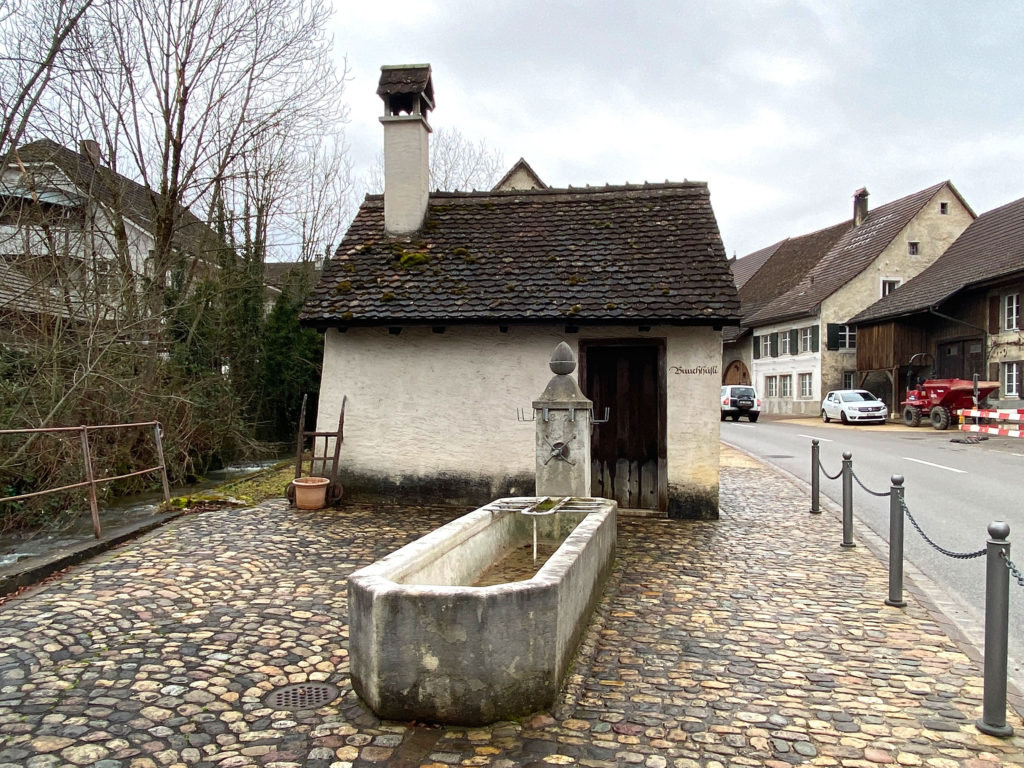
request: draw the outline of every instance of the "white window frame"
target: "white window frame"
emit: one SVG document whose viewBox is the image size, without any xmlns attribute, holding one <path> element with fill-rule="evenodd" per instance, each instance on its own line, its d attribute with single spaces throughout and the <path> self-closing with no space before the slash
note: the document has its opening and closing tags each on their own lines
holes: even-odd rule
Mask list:
<svg viewBox="0 0 1024 768">
<path fill-rule="evenodd" d="M 842 374 L 842 389 L 856 389 L 856 371 L 844 371 Z"/>
<path fill-rule="evenodd" d="M 844 349 L 851 350 L 856 349 L 856 345 L 857 333 L 856 326 L 844 325 L 840 325 L 838 333 L 838 345 L 839 349 Z"/>
<path fill-rule="evenodd" d="M 1020 329 L 1020 293 L 1011 293 L 1003 296 L 1002 307 L 1002 330 L 1007 331 L 1016 330 Z"/>
<path fill-rule="evenodd" d="M 884 297 L 900 286 L 903 282 L 902 278 L 882 278 L 881 283 L 880 296 Z"/>
<path fill-rule="evenodd" d="M 779 355 L 786 355 L 791 354 L 790 345 L 791 336 L 789 331 L 779 333 Z"/>
<path fill-rule="evenodd" d="M 1002 396 L 1009 398 L 1021 398 L 1021 370 L 1022 364 L 1018 361 L 1011 362 L 1003 363 L 1002 389 L 1003 388 Z"/>
<path fill-rule="evenodd" d="M 809 398 L 813 397 L 813 373 L 798 373 L 798 379 L 800 390 L 800 398 Z"/>
<path fill-rule="evenodd" d="M 779 375 L 779 396 L 783 398 L 792 398 L 792 374 Z"/>
<path fill-rule="evenodd" d="M 760 356 L 763 358 L 767 358 L 771 357 L 770 334 L 765 334 L 760 337 Z"/>
<path fill-rule="evenodd" d="M 800 353 L 812 351 L 813 336 L 812 327 L 801 328 L 799 334 Z"/>
<path fill-rule="evenodd" d="M 765 390 L 767 394 L 767 397 L 778 397 L 778 377 L 773 375 L 771 376 L 766 376 L 765 381 Z"/>
</svg>

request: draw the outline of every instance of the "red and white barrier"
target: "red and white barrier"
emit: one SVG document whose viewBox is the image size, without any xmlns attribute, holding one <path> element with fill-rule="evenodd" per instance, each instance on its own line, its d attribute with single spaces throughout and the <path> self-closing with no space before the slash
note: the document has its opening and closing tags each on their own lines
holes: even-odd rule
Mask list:
<svg viewBox="0 0 1024 768">
<path fill-rule="evenodd" d="M 966 432 L 973 432 L 1020 438 L 1024 438 L 1024 428 L 1019 427 L 1013 428 L 999 424 L 964 424 L 965 418 L 987 419 L 999 422 L 1024 422 L 1024 410 L 1017 410 L 1001 409 L 997 410 L 977 409 L 963 409 L 957 411 L 960 421 L 959 430 Z"/>
</svg>

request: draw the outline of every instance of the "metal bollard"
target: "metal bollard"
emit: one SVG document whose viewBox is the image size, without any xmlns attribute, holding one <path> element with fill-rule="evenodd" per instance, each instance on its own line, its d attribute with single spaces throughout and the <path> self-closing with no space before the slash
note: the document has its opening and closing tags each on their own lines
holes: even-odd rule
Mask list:
<svg viewBox="0 0 1024 768">
<path fill-rule="evenodd" d="M 890 499 L 889 560 L 889 592 L 884 604 L 895 607 L 905 607 L 906 603 L 903 599 L 903 570 L 904 526 L 903 503 L 905 490 L 903 486 L 904 476 L 895 473 L 891 478 Z"/>
<path fill-rule="evenodd" d="M 975 723 L 978 730 L 991 736 L 1006 737 L 1013 735 L 1013 728 L 1006 723 L 1008 632 L 1009 574 L 1004 557 L 1008 559 L 1010 555 L 1010 544 L 1006 540 L 1010 532 L 1009 525 L 1002 521 L 994 521 L 988 525 L 989 539 L 987 543 L 985 617 L 983 717 Z"/>
<path fill-rule="evenodd" d="M 819 475 L 820 461 L 820 448 L 818 439 L 812 439 L 811 450 L 811 505 L 810 514 L 821 514 L 819 503 L 820 477 Z"/>
<path fill-rule="evenodd" d="M 856 546 L 853 540 L 853 486 L 852 452 L 846 451 L 842 453 L 842 506 L 843 540 L 841 546 L 845 548 L 852 548 Z"/>
</svg>

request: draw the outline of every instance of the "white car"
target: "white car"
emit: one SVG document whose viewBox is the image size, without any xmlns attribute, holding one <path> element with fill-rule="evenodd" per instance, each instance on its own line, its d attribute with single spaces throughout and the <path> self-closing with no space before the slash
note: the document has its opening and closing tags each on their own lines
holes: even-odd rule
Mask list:
<svg viewBox="0 0 1024 768">
<path fill-rule="evenodd" d="M 829 391 L 822 402 L 821 411 L 821 418 L 826 424 L 833 419 L 838 419 L 844 424 L 859 422 L 874 422 L 883 423 L 888 417 L 888 410 L 886 405 L 869 391 L 849 389 Z"/>
</svg>

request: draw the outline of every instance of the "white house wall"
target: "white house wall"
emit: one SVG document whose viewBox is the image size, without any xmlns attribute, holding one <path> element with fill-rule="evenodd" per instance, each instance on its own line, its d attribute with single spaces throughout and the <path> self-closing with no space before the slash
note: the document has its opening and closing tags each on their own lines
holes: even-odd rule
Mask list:
<svg viewBox="0 0 1024 768">
<path fill-rule="evenodd" d="M 449 326 L 444 333 L 433 333 L 429 327 L 407 327 L 394 336 L 385 328 L 351 328 L 345 334 L 330 328 L 326 333 L 317 430 L 335 431 L 343 396 L 347 398 L 341 465 L 346 476 L 360 482 L 375 478 L 380 489 L 432 488 L 462 498 L 469 487 L 488 499 L 503 494 L 533 494 L 534 424 L 517 421 L 516 408 L 532 413 L 531 405 L 553 375 L 547 364 L 558 341 L 566 340 L 578 358 L 578 341 L 586 339 L 664 339 L 667 371 L 666 462 L 670 498 L 712 500 L 717 512 L 719 451 L 719 421 L 717 399 L 720 385 L 721 333 L 705 327 L 656 327 L 639 335 L 635 328 L 581 328 L 577 334 L 565 334 L 563 326 L 511 327 L 506 334 L 491 326 Z"/>
<path fill-rule="evenodd" d="M 790 416 L 816 415 L 820 409 L 821 389 L 819 370 L 821 365 L 824 335 L 819 327 L 819 351 L 793 354 L 781 354 L 777 357 L 763 357 L 752 360 L 752 377 L 755 388 L 762 400 L 762 412 Z M 807 317 L 795 321 L 758 327 L 754 333 L 755 338 L 778 332 L 787 332 L 793 329 L 806 328 L 820 323 L 816 317 Z M 792 391 L 789 397 L 768 397 L 767 377 L 791 375 Z M 803 373 L 812 373 L 812 396 L 807 398 L 800 397 L 799 375 Z"/>
</svg>

